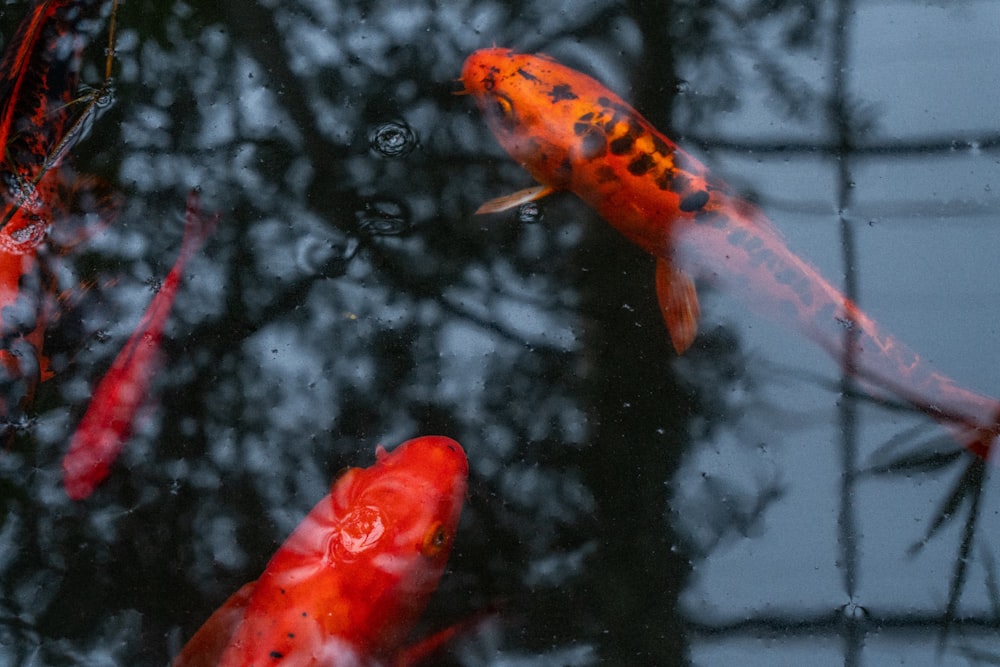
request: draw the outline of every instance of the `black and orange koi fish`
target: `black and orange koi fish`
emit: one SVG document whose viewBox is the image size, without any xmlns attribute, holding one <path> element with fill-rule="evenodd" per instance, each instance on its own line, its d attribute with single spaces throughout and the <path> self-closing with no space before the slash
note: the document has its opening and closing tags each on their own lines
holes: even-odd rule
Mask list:
<svg viewBox="0 0 1000 667">
<path fill-rule="evenodd" d="M 499 144 L 542 185 L 484 203 L 477 213 L 499 212 L 564 189 L 576 194 L 628 239 L 656 258 L 655 283 L 660 308 L 676 352 L 683 353 L 695 340 L 700 312 L 693 276 L 705 276 L 733 292 L 757 310 L 783 324 L 798 328 L 833 355 L 871 393 L 898 397 L 938 420 L 970 451 L 986 459 L 999 432 L 1000 401 L 959 387 L 953 380 L 928 368 L 918 355 L 886 333 L 854 303 L 787 247 L 779 232 L 758 208 L 735 195 L 726 184 L 712 176 L 703 164 L 659 132 L 627 103 L 594 79 L 545 57 L 492 47 L 469 55 L 462 70 L 463 92 L 472 95 Z M 852 332 L 852 348 L 846 350 L 845 328 Z"/>
</svg>

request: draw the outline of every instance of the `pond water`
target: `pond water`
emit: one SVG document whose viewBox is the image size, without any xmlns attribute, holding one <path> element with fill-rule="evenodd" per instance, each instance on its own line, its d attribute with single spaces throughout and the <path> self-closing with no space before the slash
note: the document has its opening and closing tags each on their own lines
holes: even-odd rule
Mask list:
<svg viewBox="0 0 1000 667">
<path fill-rule="evenodd" d="M 113 103 L 70 154 L 78 172 L 104 177 L 123 198 L 118 219 L 59 260 L 60 281 L 76 296 L 47 333 L 46 347 L 58 363 L 27 409 L 27 424 L 0 458 L 0 665 L 164 665 L 229 594 L 259 575 L 272 554 L 345 466 L 371 465 L 375 450 L 423 434 L 445 434 L 463 443 L 470 460 L 470 489 L 450 562 L 416 637 L 495 609 L 434 664 L 475 666 L 997 664 L 1000 660 L 1000 497 L 994 467 L 962 451 L 931 416 L 852 390 L 836 362 L 805 337 L 758 314 L 724 291 L 699 283 L 703 315 L 693 347 L 676 355 L 655 302 L 654 263 L 572 194 L 550 195 L 530 216 L 473 214 L 487 200 L 534 184 L 528 174 L 503 152 L 457 81 L 467 55 L 492 44 L 549 55 L 602 81 L 764 211 L 794 250 L 942 373 L 971 390 L 1000 397 L 1000 281 L 995 266 L 1000 239 L 999 4 L 985 0 L 925 1 L 465 1 L 217 0 L 202 2 L 127 0 L 118 11 Z M 60 461 L 90 396 L 178 256 L 186 194 L 197 186 L 205 211 L 220 211 L 219 228 L 188 266 L 167 327 L 164 364 L 123 455 L 94 495 L 75 503 L 63 491 Z M 86 82 L 101 82 L 103 23 L 84 57 Z M 9 37 L 31 5 L 5 2 L 1 30 Z"/>
</svg>

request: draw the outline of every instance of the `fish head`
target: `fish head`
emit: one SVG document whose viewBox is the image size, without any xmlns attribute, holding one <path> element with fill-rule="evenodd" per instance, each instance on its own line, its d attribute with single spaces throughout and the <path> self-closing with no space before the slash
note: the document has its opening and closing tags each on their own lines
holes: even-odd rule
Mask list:
<svg viewBox="0 0 1000 667">
<path fill-rule="evenodd" d="M 333 491 L 336 512 L 342 517 L 363 515 L 367 517 L 357 535 L 368 549 L 377 550 L 381 555 L 377 557 L 382 568 L 419 580 L 424 573 L 442 569 L 448 557 L 466 493 L 469 462 L 460 444 L 449 438 L 441 436 L 426 436 L 407 441 L 389 452 L 379 446 L 376 453 L 377 463 L 370 468 L 352 470 L 353 477 L 348 484 L 335 484 Z"/>
<path fill-rule="evenodd" d="M 573 131 L 578 127 L 583 128 L 576 119 L 591 112 L 580 103 L 585 100 L 575 88 L 582 76 L 546 56 L 524 54 L 500 47 L 475 51 L 465 60 L 461 77 L 465 93 L 473 97 L 488 126 L 503 148 L 541 183 L 560 189 L 569 187 L 574 163 L 594 157 L 593 150 L 602 151 L 606 148 L 606 137 L 602 135 L 582 136 Z M 590 135 L 592 126 L 588 124 L 585 129 Z"/>
<path fill-rule="evenodd" d="M 384 655 L 399 646 L 419 617 L 439 582 L 450 554 L 467 488 L 468 461 L 460 444 L 449 438 L 438 436 L 426 436 L 407 441 L 390 451 L 378 447 L 376 464 L 370 467 L 351 469 L 336 482 L 329 497 L 333 520 L 326 527 L 324 568 L 354 573 L 340 590 L 352 589 L 349 598 L 366 600 L 365 612 L 357 605 L 351 610 L 355 621 L 363 616 L 380 621 L 356 623 L 352 631 L 356 645 L 376 655 Z"/>
<path fill-rule="evenodd" d="M 431 436 L 412 439 L 387 452 L 379 446 L 374 466 L 348 469 L 334 481 L 331 491 L 309 513 L 271 559 L 247 600 L 235 627 L 221 627 L 230 635 L 212 643 L 226 646 L 219 662 L 220 667 L 271 663 L 275 655 L 284 656 L 290 664 L 358 664 L 361 657 L 381 660 L 393 655 L 405 641 L 438 584 L 451 549 L 467 489 L 468 463 L 461 445 L 447 437 Z"/>
</svg>

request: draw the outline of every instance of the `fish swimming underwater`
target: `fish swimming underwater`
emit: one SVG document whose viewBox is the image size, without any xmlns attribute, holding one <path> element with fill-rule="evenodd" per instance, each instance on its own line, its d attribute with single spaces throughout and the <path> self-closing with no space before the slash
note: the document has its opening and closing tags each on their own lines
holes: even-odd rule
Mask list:
<svg viewBox="0 0 1000 667">
<path fill-rule="evenodd" d="M 270 560 L 259 580 L 242 587 L 207 620 L 175 659 L 173 667 L 239 667 L 273 665 L 357 667 L 379 664 L 402 664 L 402 644 L 421 615 L 445 568 L 466 493 L 468 464 L 464 451 L 456 441 L 440 436 L 426 436 L 406 441 L 390 452 L 378 446 L 373 467 L 349 469 L 334 482 L 330 493 L 314 507 Z"/>
<path fill-rule="evenodd" d="M 88 197 L 63 198 L 67 190 L 82 194 L 97 182 L 91 179 L 79 179 L 60 163 L 92 114 L 79 111 L 76 101 L 81 51 L 89 40 L 83 27 L 105 0 L 38 0 L 9 39 L 0 62 L 0 256 L 0 442 L 8 443 L 37 384 L 48 376 L 47 360 L 41 351 L 46 324 L 52 315 L 51 308 L 53 283 L 51 273 L 39 257 L 40 250 L 48 244 L 53 227 L 63 228 L 73 216 L 68 210 L 76 204 L 85 203 Z M 90 212 L 113 218 L 115 207 L 110 198 L 90 197 L 94 202 L 103 199 Z M 76 230 L 58 229 L 63 238 Z"/>
<path fill-rule="evenodd" d="M 562 190 L 572 191 L 629 240 L 656 258 L 655 287 L 664 320 L 677 353 L 683 353 L 696 338 L 700 309 L 693 276 L 704 277 L 737 295 L 754 309 L 786 326 L 798 328 L 821 346 L 873 395 L 897 397 L 938 420 L 968 450 L 986 459 L 1000 430 L 1000 401 L 959 387 L 953 380 L 928 368 L 918 355 L 879 328 L 877 324 L 786 245 L 779 232 L 758 208 L 737 196 L 698 161 L 658 131 L 627 103 L 594 79 L 544 56 L 520 54 L 506 48 L 477 50 L 467 58 L 462 71 L 463 92 L 472 96 L 500 145 L 542 185 L 484 203 L 477 213 L 502 211 Z M 845 330 L 851 331 L 852 346 L 845 350 Z"/>
<path fill-rule="evenodd" d="M 197 193 L 193 192 L 188 195 L 184 233 L 179 256 L 130 337 L 94 391 L 86 412 L 71 439 L 68 451 L 63 460 L 64 486 L 69 497 L 75 500 L 86 498 L 107 476 L 111 466 L 127 442 L 136 414 L 147 398 L 150 384 L 160 364 L 160 343 L 186 264 L 215 229 L 218 217 L 205 218 L 200 212 Z"/>
</svg>

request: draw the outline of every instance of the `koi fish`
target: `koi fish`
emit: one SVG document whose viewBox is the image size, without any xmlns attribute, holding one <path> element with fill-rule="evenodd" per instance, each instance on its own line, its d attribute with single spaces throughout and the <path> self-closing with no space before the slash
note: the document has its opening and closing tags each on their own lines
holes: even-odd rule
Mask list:
<svg viewBox="0 0 1000 667">
<path fill-rule="evenodd" d="M 47 374 L 42 348 L 44 333 L 43 302 L 48 293 L 37 265 L 36 252 L 44 227 L 19 219 L 0 230 L 0 422 L 0 442 L 8 443 L 16 428 L 16 420 L 32 397 L 37 385 Z"/>
<path fill-rule="evenodd" d="M 0 61 L 0 145 L 5 149 L 0 161 L 0 177 L 7 190 L 5 195 L 15 208 L 45 200 L 35 190 L 47 171 L 54 169 L 65 154 L 67 139 L 80 134 L 81 118 L 74 119 L 74 102 L 81 64 L 80 53 L 89 40 L 80 25 L 95 13 L 105 0 L 40 0 L 19 26 Z M 9 212 L 2 221 L 6 224 L 10 217 Z"/>
<path fill-rule="evenodd" d="M 46 330 L 58 317 L 67 300 L 65 295 L 56 296 L 59 284 L 53 268 L 59 256 L 90 236 L 94 230 L 113 221 L 119 207 L 118 197 L 102 180 L 93 177 L 77 176 L 65 164 L 45 177 L 52 191 L 44 207 L 32 209 L 23 206 L 0 232 L 0 443 L 7 444 L 20 424 L 25 423 L 24 412 L 38 384 L 53 375 L 48 356 L 43 353 L 43 341 Z M 38 252 L 43 245 L 50 251 L 39 257 Z"/>
<path fill-rule="evenodd" d="M 427 436 L 406 441 L 389 453 L 378 446 L 373 467 L 349 469 L 332 484 L 331 492 L 316 505 L 274 555 L 258 580 L 239 589 L 196 633 L 173 662 L 173 667 L 244 667 L 250 665 L 317 665 L 358 666 L 400 656 L 400 648 L 437 586 L 450 553 L 466 490 L 469 463 L 460 444 L 443 436 Z"/>
<path fill-rule="evenodd" d="M 179 256 L 130 337 L 93 393 L 90 403 L 70 442 L 69 449 L 63 460 L 64 486 L 69 497 L 75 500 L 86 498 L 107 476 L 111 466 L 127 442 L 136 413 L 146 400 L 150 383 L 160 364 L 160 346 L 166 322 L 172 307 L 185 266 L 217 225 L 218 215 L 208 218 L 201 217 L 196 191 L 188 195 L 184 235 Z"/>
<path fill-rule="evenodd" d="M 80 67 L 79 53 L 88 40 L 80 24 L 102 4 L 101 0 L 43 0 L 36 4 L 9 41 L 0 62 L 0 198 L 0 217 L 0 442 L 9 442 L 17 416 L 31 398 L 38 383 L 49 375 L 42 347 L 52 280 L 37 258 L 40 247 L 47 242 L 50 229 L 71 202 L 60 200 L 60 192 L 73 180 L 67 171 L 57 169 L 71 142 L 67 138 L 81 134 L 77 127 L 84 117 L 73 119 L 72 104 Z"/>
<path fill-rule="evenodd" d="M 963 446 L 986 459 L 1000 430 L 1000 402 L 958 386 L 952 379 L 929 369 L 919 356 L 884 331 L 854 303 L 787 247 L 779 232 L 758 208 L 734 194 L 726 184 L 711 175 L 705 166 L 658 131 L 631 106 L 594 79 L 543 56 L 520 54 L 508 49 L 494 48 L 474 52 L 465 60 L 461 78 L 465 94 L 472 95 L 496 139 L 541 185 L 487 202 L 476 213 L 500 212 L 560 190 L 572 191 L 629 240 L 656 258 L 655 285 L 659 306 L 675 350 L 682 354 L 695 340 L 700 310 L 693 276 L 706 277 L 739 296 L 753 308 L 785 325 L 796 327 L 823 347 L 872 393 L 890 393 L 940 421 Z M 852 345 L 845 343 L 845 329 L 851 332 Z"/>
</svg>

